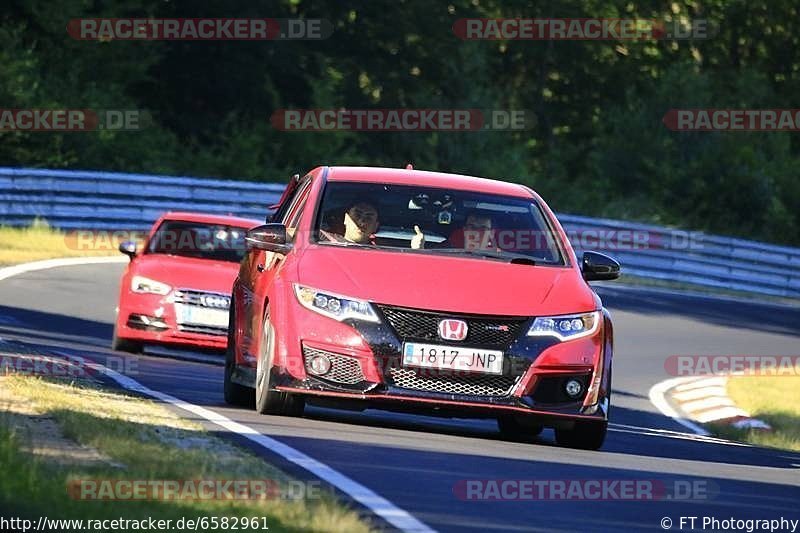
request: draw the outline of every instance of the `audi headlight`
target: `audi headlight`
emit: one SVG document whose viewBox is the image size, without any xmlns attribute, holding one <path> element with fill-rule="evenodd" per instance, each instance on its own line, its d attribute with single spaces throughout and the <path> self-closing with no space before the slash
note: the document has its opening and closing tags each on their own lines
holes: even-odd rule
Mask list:
<svg viewBox="0 0 800 533">
<path fill-rule="evenodd" d="M 369 302 L 343 297 L 300 285 L 294 285 L 295 294 L 300 304 L 308 309 L 328 317 L 341 321 L 348 319 L 356 319 L 373 322 L 380 322 L 380 319 Z"/>
<path fill-rule="evenodd" d="M 600 311 L 579 314 L 536 318 L 534 322 L 527 332 L 527 336 L 553 336 L 563 341 L 576 339 L 592 335 L 597 330 L 600 320 Z"/>
<path fill-rule="evenodd" d="M 171 291 L 171 287 L 164 283 L 141 276 L 135 275 L 131 281 L 131 291 L 138 293 L 145 293 L 162 295 L 166 295 Z"/>
</svg>

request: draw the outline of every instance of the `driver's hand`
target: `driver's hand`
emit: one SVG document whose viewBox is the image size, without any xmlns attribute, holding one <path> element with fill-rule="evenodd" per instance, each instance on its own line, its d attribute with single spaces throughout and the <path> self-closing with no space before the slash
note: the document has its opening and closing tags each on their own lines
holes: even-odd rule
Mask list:
<svg viewBox="0 0 800 533">
<path fill-rule="evenodd" d="M 421 231 L 418 225 L 415 225 L 414 228 L 415 234 L 411 240 L 411 249 L 423 249 L 425 246 L 425 235 Z"/>
</svg>

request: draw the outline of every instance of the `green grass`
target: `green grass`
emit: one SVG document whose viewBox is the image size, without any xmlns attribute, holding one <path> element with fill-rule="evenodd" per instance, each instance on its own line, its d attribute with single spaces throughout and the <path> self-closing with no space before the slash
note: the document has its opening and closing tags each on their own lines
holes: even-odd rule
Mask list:
<svg viewBox="0 0 800 533">
<path fill-rule="evenodd" d="M 15 516 L 96 519 L 130 518 L 179 519 L 183 517 L 266 517 L 270 531 L 315 531 L 366 532 L 370 528 L 355 512 L 343 506 L 330 494 L 324 491 L 319 497 L 295 500 L 131 501 L 76 500 L 67 494 L 69 480 L 81 479 L 178 480 L 219 479 L 227 480 L 264 479 L 276 480 L 281 487 L 292 478 L 249 452 L 209 434 L 198 425 L 181 418 L 155 402 L 88 385 L 49 382 L 37 378 L 7 377 L 2 384 L 15 396 L 30 402 L 38 416 L 52 417 L 62 428 L 64 436 L 96 449 L 111 460 L 101 466 L 59 465 L 42 461 L 19 449 L 26 437 L 10 431 L 0 414 L 0 508 L 13 510 Z"/>
<path fill-rule="evenodd" d="M 31 226 L 19 228 L 14 227 L 0 226 L 0 266 L 5 266 L 27 262 L 54 258 L 86 256 L 100 256 L 119 255 L 119 251 L 113 246 L 107 246 L 108 243 L 103 243 L 102 249 L 87 249 L 85 245 L 81 250 L 76 244 L 76 240 L 68 238 L 68 234 L 51 227 L 45 221 L 37 220 Z"/>
<path fill-rule="evenodd" d="M 796 451 L 800 451 L 800 376 L 734 376 L 728 380 L 727 392 L 736 405 L 746 411 L 753 417 L 767 422 L 774 430 L 768 432 L 761 430 L 740 430 L 719 424 L 713 424 L 713 429 L 722 436 L 758 445 Z"/>
</svg>

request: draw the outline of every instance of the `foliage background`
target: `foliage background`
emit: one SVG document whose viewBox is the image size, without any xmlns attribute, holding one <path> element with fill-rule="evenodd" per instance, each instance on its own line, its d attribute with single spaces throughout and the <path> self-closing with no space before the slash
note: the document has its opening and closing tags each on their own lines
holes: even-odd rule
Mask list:
<svg viewBox="0 0 800 533">
<path fill-rule="evenodd" d="M 685 107 L 794 108 L 799 87 L 798 6 L 791 0 L 626 1 L 604 0 L 563 0 L 556 4 L 516 0 L 359 0 L 350 2 L 291 0 L 68 0 L 5 0 L 0 12 L 0 108 L 133 108 L 149 110 L 155 123 L 141 132 L 48 133 L 0 132 L 0 165 L 144 172 L 279 181 L 320 164 L 360 164 L 400 166 L 411 160 L 417 168 L 459 172 L 524 182 L 538 189 L 556 211 L 647 221 L 800 246 L 800 191 L 798 133 L 675 133 L 660 122 L 668 109 Z M 323 41 L 246 42 L 93 42 L 72 40 L 65 31 L 68 20 L 81 17 L 302 17 L 327 19 L 335 26 L 332 37 Z M 538 116 L 534 130 L 502 132 L 436 133 L 279 132 L 268 121 L 274 109 L 328 107 L 529 109 Z M 617 42 L 460 41 L 451 26 L 460 17 L 605 17 L 710 20 L 717 32 L 706 40 Z"/>
</svg>

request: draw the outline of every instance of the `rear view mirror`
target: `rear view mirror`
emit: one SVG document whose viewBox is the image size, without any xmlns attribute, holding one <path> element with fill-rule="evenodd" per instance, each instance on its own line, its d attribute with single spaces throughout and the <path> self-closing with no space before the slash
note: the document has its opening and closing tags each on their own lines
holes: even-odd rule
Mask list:
<svg viewBox="0 0 800 533">
<path fill-rule="evenodd" d="M 618 278 L 620 274 L 620 264 L 612 258 L 606 255 L 596 252 L 588 251 L 583 253 L 581 267 L 583 278 L 587 281 L 613 280 Z"/>
<path fill-rule="evenodd" d="M 287 237 L 286 228 L 283 224 L 277 223 L 269 223 L 249 230 L 245 238 L 248 248 L 274 252 L 285 254 L 291 249 L 291 244 L 287 244 Z"/>
<path fill-rule="evenodd" d="M 126 255 L 131 259 L 133 259 L 137 252 L 137 246 L 136 242 L 132 241 L 125 241 L 120 243 L 118 248 L 120 252 Z"/>
</svg>

